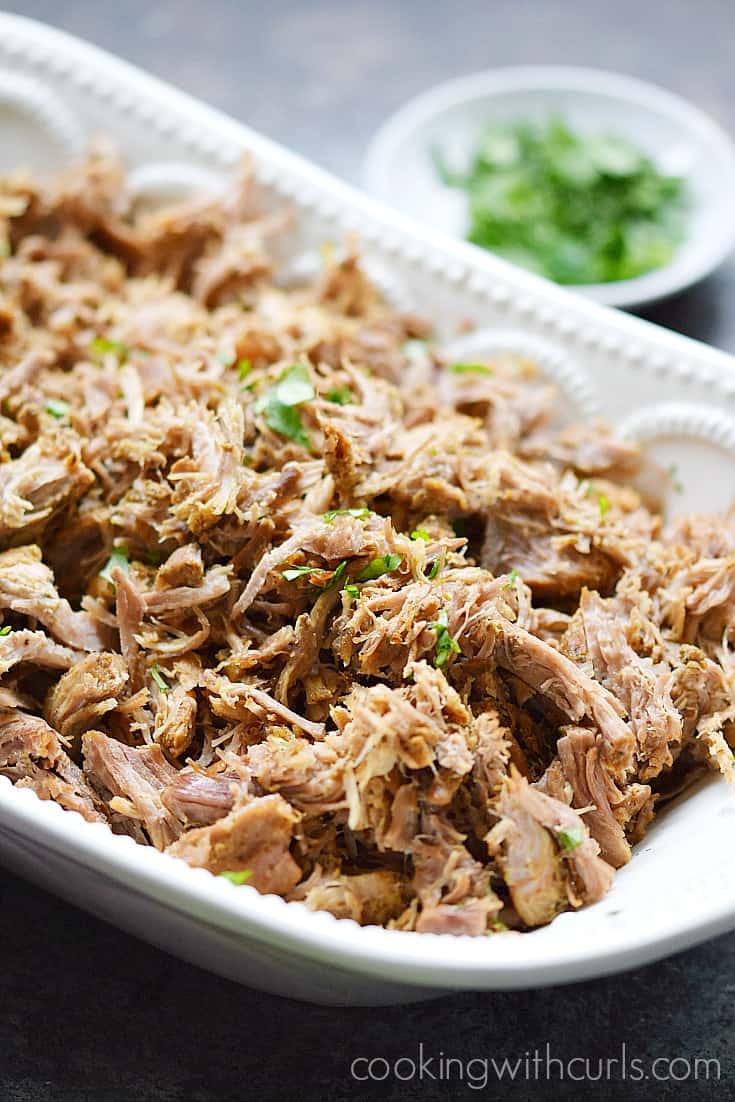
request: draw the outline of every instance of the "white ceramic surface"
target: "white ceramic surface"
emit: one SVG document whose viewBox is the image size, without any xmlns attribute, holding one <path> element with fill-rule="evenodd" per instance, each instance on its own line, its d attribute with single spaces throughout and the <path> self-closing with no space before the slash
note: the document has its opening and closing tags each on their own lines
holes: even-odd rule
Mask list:
<svg viewBox="0 0 735 1102">
<path fill-rule="evenodd" d="M 85 137 L 102 131 L 114 136 L 134 171 L 138 194 L 153 202 L 165 194 L 180 195 L 187 183 L 223 179 L 247 149 L 254 154 L 258 184 L 268 202 L 293 204 L 300 221 L 285 267 L 302 271 L 324 240 L 338 241 L 356 230 L 362 236 L 367 264 L 388 294 L 434 318 L 441 340 L 454 342 L 459 324 L 471 319 L 479 328 L 460 347 L 528 355 L 558 384 L 571 413 L 602 413 L 625 434 L 645 440 L 664 463 L 677 462 L 684 491 L 670 507 L 711 508 L 729 505 L 735 486 L 735 361 L 728 356 L 578 297 L 392 212 L 246 128 L 118 60 L 61 33 L 14 16 L 0 15 L 0 89 L 22 89 L 23 95 L 0 97 L 0 171 L 12 168 L 21 157 L 43 172 L 60 166 Z M 233 978 L 272 991 L 324 1003 L 375 1004 L 423 998 L 446 989 L 498 989 L 566 982 L 640 964 L 735 926 L 735 865 L 732 860 L 735 801 L 724 784 L 714 779 L 663 814 L 603 902 L 526 936 L 451 938 L 366 928 L 211 876 L 46 803 L 0 777 L 0 857 L 9 866 L 110 921 L 178 955 Z"/>
<path fill-rule="evenodd" d="M 455 236 L 464 237 L 468 221 L 465 193 L 442 184 L 430 155 L 433 148 L 441 150 L 451 166 L 461 169 L 467 165 L 485 125 L 527 119 L 543 123 L 558 115 L 582 134 L 610 133 L 626 138 L 649 155 L 663 171 L 686 178 L 690 199 L 686 236 L 669 265 L 634 279 L 574 288 L 597 302 L 612 306 L 638 306 L 670 295 L 698 281 L 717 267 L 735 247 L 735 144 L 718 125 L 686 101 L 646 82 L 597 70 L 552 66 L 504 68 L 472 75 L 439 85 L 407 103 L 383 124 L 368 148 L 364 163 L 364 181 L 368 192 L 402 212 Z"/>
</svg>

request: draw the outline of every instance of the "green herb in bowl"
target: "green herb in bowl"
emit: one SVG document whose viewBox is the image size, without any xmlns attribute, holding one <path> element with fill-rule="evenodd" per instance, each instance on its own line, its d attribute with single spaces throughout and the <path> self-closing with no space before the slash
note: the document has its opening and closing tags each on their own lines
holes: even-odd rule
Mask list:
<svg viewBox="0 0 735 1102">
<path fill-rule="evenodd" d="M 668 264 L 683 237 L 686 202 L 684 183 L 680 178 L 661 174 L 650 158 L 617 136 L 584 136 L 573 131 L 558 118 L 543 125 L 524 121 L 486 128 L 464 173 L 450 170 L 439 151 L 433 156 L 442 179 L 447 185 L 463 189 L 468 197 L 470 241 L 528 269 L 562 284 L 597 284 L 630 279 Z"/>
</svg>

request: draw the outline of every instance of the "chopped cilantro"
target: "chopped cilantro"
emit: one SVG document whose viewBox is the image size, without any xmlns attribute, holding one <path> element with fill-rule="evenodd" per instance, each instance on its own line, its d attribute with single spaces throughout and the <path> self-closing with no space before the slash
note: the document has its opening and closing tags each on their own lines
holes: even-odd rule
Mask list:
<svg viewBox="0 0 735 1102">
<path fill-rule="evenodd" d="M 366 508 L 341 508 L 339 509 L 331 510 L 323 514 L 324 521 L 329 524 L 333 522 L 336 517 L 341 516 L 348 516 L 361 519 L 370 516 L 370 510 Z"/>
<path fill-rule="evenodd" d="M 466 171 L 454 172 L 435 154 L 438 171 L 445 185 L 462 189 L 467 195 L 469 240 L 535 272 L 563 284 L 593 284 L 632 278 L 669 263 L 684 233 L 687 198 L 683 179 L 662 173 L 648 156 L 616 135 L 576 133 L 558 118 L 542 123 L 523 121 L 489 125 L 480 137 Z"/>
<path fill-rule="evenodd" d="M 668 469 L 668 473 L 673 491 L 677 493 L 682 493 L 684 489 L 682 482 L 678 477 L 678 469 L 677 464 L 673 463 Z"/>
<path fill-rule="evenodd" d="M 4 625 L 0 630 L 0 636 L 6 636 L 11 633 L 12 629 L 10 625 Z"/>
<path fill-rule="evenodd" d="M 452 363 L 449 367 L 450 372 L 457 374 L 474 374 L 486 376 L 492 376 L 494 373 L 493 368 L 480 363 L 464 362 Z"/>
<path fill-rule="evenodd" d="M 605 495 L 603 494 L 598 496 L 598 502 L 600 514 L 600 518 L 604 519 L 611 506 L 610 499 Z"/>
<path fill-rule="evenodd" d="M 219 876 L 228 880 L 233 884 L 237 886 L 243 886 L 252 876 L 252 869 L 242 869 L 244 870 L 230 871 L 224 871 L 219 874 Z"/>
<path fill-rule="evenodd" d="M 153 664 L 150 668 L 150 674 L 155 684 L 161 692 L 169 692 L 170 687 L 161 673 L 157 665 Z"/>
<path fill-rule="evenodd" d="M 433 563 L 429 572 L 426 576 L 428 580 L 434 580 L 437 576 L 442 568 L 444 563 L 444 556 L 440 555 Z"/>
<path fill-rule="evenodd" d="M 250 359 L 243 358 L 239 360 L 237 364 L 238 375 L 240 380 L 244 381 L 252 370 L 252 363 Z"/>
<path fill-rule="evenodd" d="M 410 540 L 422 540 L 427 542 L 431 540 L 430 534 L 424 529 L 414 529 L 410 534 Z"/>
<path fill-rule="evenodd" d="M 100 572 L 100 576 L 113 585 L 112 570 L 116 567 L 120 568 L 126 574 L 129 569 L 129 559 L 127 546 L 122 545 L 113 548 L 110 556 L 105 565 Z"/>
<path fill-rule="evenodd" d="M 326 587 L 328 589 L 330 589 L 337 586 L 347 567 L 347 560 L 343 560 L 336 568 L 331 578 Z"/>
<path fill-rule="evenodd" d="M 100 336 L 92 340 L 90 347 L 90 351 L 99 357 L 103 357 L 109 354 L 114 355 L 121 363 L 129 356 L 129 348 L 124 343 Z"/>
<path fill-rule="evenodd" d="M 45 405 L 45 411 L 57 419 L 62 419 L 68 415 L 70 407 L 67 402 L 57 399 L 48 399 Z"/>
<path fill-rule="evenodd" d="M 387 573 L 394 571 L 400 566 L 403 560 L 400 554 L 390 553 L 372 560 L 357 574 L 357 581 L 367 581 L 376 579 Z"/>
<path fill-rule="evenodd" d="M 283 571 L 282 575 L 286 581 L 291 582 L 312 574 L 324 573 L 322 568 L 312 565 L 306 565 L 302 566 L 293 566 Z M 345 572 L 347 565 L 347 560 L 343 560 L 334 570 L 331 577 L 325 586 L 321 586 L 318 588 L 331 588 L 337 585 Z"/>
<path fill-rule="evenodd" d="M 283 571 L 282 575 L 286 581 L 292 582 L 300 578 L 315 572 L 318 568 L 312 565 L 307 565 L 303 566 L 293 566 Z"/>
<path fill-rule="evenodd" d="M 583 827 L 573 827 L 568 830 L 564 829 L 558 831 L 556 836 L 559 843 L 564 850 L 569 851 L 573 851 L 584 841 L 585 835 Z"/>
<path fill-rule="evenodd" d="M 346 386 L 336 387 L 329 390 L 326 395 L 327 400 L 331 402 L 342 406 L 354 403 L 354 396 L 351 390 Z"/>
<path fill-rule="evenodd" d="M 360 590 L 358 586 L 354 584 L 345 585 L 344 590 L 347 594 L 354 598 L 359 597 Z"/>
<path fill-rule="evenodd" d="M 407 340 L 403 345 L 402 349 L 405 355 L 410 359 L 415 361 L 420 360 L 424 360 L 428 351 L 428 340 L 417 338 Z"/>
<path fill-rule="evenodd" d="M 275 385 L 268 389 L 256 402 L 255 411 L 264 414 L 266 422 L 271 429 L 281 435 L 293 440 L 308 450 L 311 442 L 307 432 L 303 425 L 298 407 L 304 403 L 313 399 L 316 393 L 307 367 L 302 364 L 294 364 L 283 371 Z"/>
<path fill-rule="evenodd" d="M 502 589 L 508 589 L 512 588 L 515 582 L 519 575 L 517 569 L 514 568 L 509 574 L 507 582 L 503 585 Z"/>
<path fill-rule="evenodd" d="M 461 649 L 458 643 L 448 632 L 448 619 L 446 610 L 442 609 L 439 614 L 437 622 L 431 625 L 432 629 L 436 631 L 436 646 L 434 663 L 436 667 L 440 669 L 446 666 L 452 654 L 461 654 Z"/>
</svg>

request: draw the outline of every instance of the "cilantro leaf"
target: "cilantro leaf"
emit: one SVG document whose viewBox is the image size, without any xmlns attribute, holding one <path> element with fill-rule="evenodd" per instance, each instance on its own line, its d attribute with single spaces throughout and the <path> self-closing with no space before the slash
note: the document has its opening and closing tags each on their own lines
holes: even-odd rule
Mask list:
<svg viewBox="0 0 735 1102">
<path fill-rule="evenodd" d="M 4 625 L 0 630 L 0 638 L 8 635 L 11 633 L 12 629 L 10 625 Z"/>
<path fill-rule="evenodd" d="M 558 841 L 562 848 L 567 851 L 572 851 L 578 847 L 584 841 L 585 833 L 583 827 L 573 827 L 567 830 L 563 829 L 558 831 L 556 835 Z"/>
<path fill-rule="evenodd" d="M 361 519 L 368 517 L 370 514 L 370 510 L 366 508 L 342 508 L 331 510 L 323 514 L 324 521 L 329 524 L 333 522 L 336 517 L 341 516 L 348 516 Z"/>
<path fill-rule="evenodd" d="M 266 406 L 266 422 L 271 429 L 280 435 L 291 439 L 305 448 L 309 448 L 311 443 L 309 435 L 305 429 L 298 408 L 274 402 Z"/>
<path fill-rule="evenodd" d="M 359 586 L 352 584 L 348 584 L 344 586 L 344 591 L 349 595 L 354 598 L 358 597 L 360 592 Z"/>
<path fill-rule="evenodd" d="M 428 580 L 433 580 L 437 577 L 444 564 L 444 556 L 440 555 L 433 563 L 429 572 L 426 576 Z"/>
<path fill-rule="evenodd" d="M 244 381 L 252 370 L 252 363 L 250 359 L 245 358 L 238 360 L 237 366 L 239 380 Z"/>
<path fill-rule="evenodd" d="M 428 354 L 428 341 L 420 338 L 414 338 L 406 341 L 402 346 L 402 350 L 409 359 L 414 362 L 423 362 Z"/>
<path fill-rule="evenodd" d="M 302 422 L 299 406 L 313 399 L 316 394 L 307 366 L 300 364 L 295 364 L 283 371 L 276 383 L 257 399 L 255 406 L 256 413 L 265 415 L 266 422 L 271 429 L 281 435 L 293 440 L 308 450 L 311 443 L 309 436 Z"/>
<path fill-rule="evenodd" d="M 427 542 L 429 542 L 431 539 L 429 532 L 424 529 L 414 529 L 410 534 L 410 540 L 421 540 Z"/>
<path fill-rule="evenodd" d="M 449 364 L 449 371 L 455 374 L 474 374 L 486 376 L 492 376 L 494 372 L 493 368 L 481 363 L 463 362 Z"/>
<path fill-rule="evenodd" d="M 129 354 L 129 347 L 123 343 L 101 336 L 97 336 L 90 344 L 90 351 L 95 355 L 100 358 L 110 354 L 114 355 L 120 362 L 124 362 L 127 358 Z"/>
<path fill-rule="evenodd" d="M 503 585 L 502 589 L 508 589 L 512 588 L 516 580 L 519 576 L 518 570 L 514 568 L 508 576 L 507 582 Z"/>
<path fill-rule="evenodd" d="M 326 392 L 327 401 L 344 406 L 344 405 L 353 404 L 355 400 L 352 391 L 346 386 L 335 387 Z"/>
<path fill-rule="evenodd" d="M 45 411 L 57 419 L 63 419 L 68 415 L 70 408 L 69 404 L 67 402 L 57 399 L 48 399 L 45 404 Z"/>
<path fill-rule="evenodd" d="M 312 565 L 305 565 L 303 566 L 292 566 L 282 572 L 282 575 L 286 581 L 291 582 L 315 572 L 318 568 Z"/>
<path fill-rule="evenodd" d="M 436 622 L 430 626 L 436 633 L 436 643 L 434 663 L 437 668 L 441 669 L 445 667 L 453 654 L 461 654 L 461 648 L 455 639 L 448 632 L 448 617 L 445 609 L 441 609 Z"/>
<path fill-rule="evenodd" d="M 343 560 L 336 568 L 330 580 L 325 588 L 330 589 L 338 585 L 347 567 L 347 560 Z"/>
<path fill-rule="evenodd" d="M 237 886 L 242 886 L 250 880 L 253 874 L 251 869 L 242 869 L 244 870 L 230 871 L 224 871 L 218 874 L 219 876 L 228 880 L 233 884 Z"/>
<path fill-rule="evenodd" d="M 127 546 L 122 545 L 114 547 L 106 563 L 100 572 L 101 577 L 112 584 L 115 584 L 110 572 L 117 566 L 125 573 L 129 573 L 129 559 Z"/>
<path fill-rule="evenodd" d="M 669 466 L 668 470 L 671 486 L 674 492 L 679 493 L 683 493 L 684 487 L 678 476 L 678 466 L 674 463 Z"/>
<path fill-rule="evenodd" d="M 600 514 L 600 518 L 604 519 L 611 506 L 609 498 L 606 495 L 602 494 L 598 496 L 598 502 Z"/>
<path fill-rule="evenodd" d="M 162 693 L 170 691 L 170 687 L 161 673 L 157 665 L 155 664 L 151 666 L 149 671 L 152 679 Z"/>
<path fill-rule="evenodd" d="M 372 560 L 357 574 L 357 581 L 367 581 L 376 579 L 387 573 L 394 571 L 400 566 L 403 560 L 400 554 L 390 553 Z"/>
<path fill-rule="evenodd" d="M 302 566 L 292 566 L 282 572 L 282 575 L 286 581 L 291 582 L 310 575 L 315 574 L 326 573 L 323 569 L 317 566 L 311 565 L 306 565 Z M 323 588 L 328 589 L 338 585 L 347 568 L 347 560 L 343 560 L 334 570 L 331 577 L 325 586 L 318 586 L 318 588 Z"/>
</svg>

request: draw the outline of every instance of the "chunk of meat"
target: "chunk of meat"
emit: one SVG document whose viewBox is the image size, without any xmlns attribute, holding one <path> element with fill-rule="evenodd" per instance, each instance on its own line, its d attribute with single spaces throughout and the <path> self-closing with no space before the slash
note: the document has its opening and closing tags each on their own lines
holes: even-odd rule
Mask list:
<svg viewBox="0 0 735 1102">
<path fill-rule="evenodd" d="M 441 672 L 421 662 L 412 667 L 413 684 L 404 689 L 391 689 L 382 684 L 354 689 L 335 715 L 341 734 L 327 738 L 328 744 L 336 748 L 341 758 L 351 831 L 377 825 L 373 821 L 376 799 L 375 780 L 379 781 L 388 799 L 386 778 L 397 768 L 407 772 L 443 765 L 448 772 L 455 770 L 458 780 L 472 768 L 472 758 L 466 745 L 462 724 L 467 724 L 471 717 L 458 694 Z"/>
<path fill-rule="evenodd" d="M 44 708 L 44 714 L 49 723 L 71 742 L 77 743 L 82 732 L 91 728 L 106 714 L 118 707 L 127 690 L 128 672 L 124 660 L 120 655 L 109 652 L 88 655 L 73 665 L 50 690 Z"/>
<path fill-rule="evenodd" d="M 53 800 L 68 810 L 76 811 L 90 822 L 106 821 L 99 807 L 99 801 L 88 785 L 80 769 L 75 765 L 61 745 L 57 733 L 43 719 L 15 710 L 1 709 L 0 714 L 0 772 L 22 787 L 31 788 L 40 798 Z"/>
<path fill-rule="evenodd" d="M 582 596 L 580 607 L 588 653 L 592 662 L 596 678 L 619 700 L 628 716 L 637 741 L 637 755 L 641 760 L 640 777 L 645 780 L 672 764 L 672 750 L 682 739 L 682 720 L 671 699 L 671 671 L 666 664 L 657 665 L 648 657 L 639 657 L 629 643 L 625 633 L 625 609 L 617 602 L 606 602 L 598 594 L 585 592 Z"/>
<path fill-rule="evenodd" d="M 142 684 L 143 674 L 143 664 L 140 659 L 140 648 L 136 637 L 142 628 L 144 609 L 143 601 L 135 582 L 119 567 L 115 567 L 111 573 L 116 595 L 116 617 L 120 643 L 120 649 L 133 683 L 133 687 L 137 688 Z"/>
<path fill-rule="evenodd" d="M 17 458 L 0 465 L 0 538 L 3 542 L 26 543 L 37 538 L 58 511 L 75 503 L 94 482 L 94 475 L 81 460 L 78 449 L 70 439 L 42 437 L 39 441 L 31 445 Z"/>
<path fill-rule="evenodd" d="M 51 569 L 43 563 L 41 551 L 36 544 L 5 551 L 0 554 L 0 608 L 37 620 L 47 628 L 62 643 L 77 650 L 95 651 L 104 649 L 109 636 L 90 615 L 84 611 L 74 612 L 66 600 L 59 596 Z"/>
<path fill-rule="evenodd" d="M 500 903 L 495 897 L 489 896 L 484 899 L 476 898 L 460 904 L 441 904 L 425 907 L 418 916 L 415 927 L 417 932 L 463 936 L 479 936 L 487 933 L 488 921 L 500 910 Z"/>
<path fill-rule="evenodd" d="M 80 653 L 53 641 L 44 632 L 21 629 L 0 637 L 0 675 L 5 673 L 20 663 L 31 663 L 41 668 L 61 670 L 69 670 L 80 658 Z"/>
<path fill-rule="evenodd" d="M 243 802 L 249 791 L 248 784 L 237 777 L 221 775 L 213 776 L 186 768 L 178 773 L 172 783 L 161 790 L 161 801 L 171 813 L 188 827 L 193 826 L 209 825 L 226 816 L 233 808 L 236 802 Z"/>
<path fill-rule="evenodd" d="M 97 731 L 89 731 L 82 736 L 83 769 L 89 781 L 107 803 L 111 810 L 133 826 L 140 826 L 155 847 L 163 849 L 175 840 L 181 832 L 181 825 L 161 801 L 161 791 L 175 781 L 178 772 L 165 760 L 159 746 L 130 747 Z"/>
<path fill-rule="evenodd" d="M 196 696 L 181 685 L 175 685 L 168 692 L 159 692 L 154 725 L 154 739 L 171 757 L 178 758 L 190 747 L 195 731 L 195 723 L 197 711 Z"/>
<path fill-rule="evenodd" d="M 553 702 L 571 721 L 578 722 L 586 716 L 596 724 L 602 737 L 601 752 L 606 766 L 613 776 L 625 777 L 635 766 L 636 740 L 631 730 L 622 717 L 624 709 L 610 691 L 587 674 L 557 650 L 518 626 L 506 621 L 495 620 L 492 625 L 498 639 L 494 654 L 497 664 L 512 672 L 525 684 Z"/>
<path fill-rule="evenodd" d="M 414 784 L 408 783 L 400 786 L 394 796 L 391 807 L 389 827 L 386 831 L 382 840 L 383 845 L 388 849 L 403 853 L 410 853 L 415 838 L 419 830 L 419 815 L 418 790 Z"/>
<path fill-rule="evenodd" d="M 293 890 L 289 899 L 303 901 L 311 909 L 328 911 L 337 917 L 351 919 L 363 925 L 385 925 L 400 914 L 407 901 L 407 886 L 405 880 L 394 871 L 380 870 L 346 875 L 337 871 L 324 873 L 318 865 L 311 876 Z"/>
<path fill-rule="evenodd" d="M 227 595 L 230 589 L 229 575 L 231 571 L 230 567 L 213 566 L 206 574 L 200 584 L 194 586 L 184 585 L 174 588 L 151 590 L 142 595 L 143 604 L 147 612 L 156 615 L 174 610 L 187 609 L 212 603 Z"/>
<path fill-rule="evenodd" d="M 543 793 L 522 778 L 511 774 L 509 784 L 516 788 L 516 797 L 535 821 L 551 832 L 561 846 L 561 853 L 570 870 L 567 888 L 570 903 L 575 907 L 598 900 L 609 890 L 613 877 L 613 870 L 599 855 L 599 846 L 591 837 L 580 815 L 567 805 Z"/>
<path fill-rule="evenodd" d="M 289 852 L 298 815 L 280 795 L 269 795 L 254 799 L 210 825 L 190 830 L 177 841 L 168 846 L 167 852 L 193 866 L 204 867 L 215 874 L 230 871 L 248 870 L 251 874 L 249 882 L 262 893 L 287 894 L 301 878 L 301 870 Z"/>
<path fill-rule="evenodd" d="M 490 890 L 490 870 L 471 855 L 465 844 L 466 838 L 441 812 L 424 812 L 420 820 L 419 829 L 410 848 L 414 869 L 411 885 L 423 909 L 440 903 L 448 905 L 463 904 L 474 898 L 485 899 L 489 897 L 497 903 L 496 910 L 500 909 L 501 903 Z"/>
<path fill-rule="evenodd" d="M 184 587 L 191 588 L 196 588 L 201 585 L 204 577 L 204 571 L 201 550 L 197 544 L 188 544 L 173 551 L 165 563 L 161 565 L 157 572 L 155 584 L 155 588 L 162 591 Z"/>
<path fill-rule="evenodd" d="M 590 838 L 581 817 L 568 806 L 530 786 L 526 779 L 512 769 L 496 804 L 500 820 L 487 837 L 488 845 L 496 855 L 515 908 L 523 921 L 529 926 L 545 925 L 570 903 L 575 906 L 598 900 L 609 888 L 613 874 L 612 868 L 599 858 L 599 846 Z"/>
<path fill-rule="evenodd" d="M 584 815 L 584 821 L 591 835 L 599 845 L 602 858 L 615 868 L 619 868 L 630 860 L 630 847 L 626 841 L 622 825 L 616 818 L 613 808 L 619 807 L 624 798 L 602 765 L 594 732 L 588 729 L 568 727 L 557 745 L 559 758 L 564 776 L 572 788 L 575 806 L 579 809 L 589 808 Z"/>
<path fill-rule="evenodd" d="M 501 820 L 490 832 L 487 839 L 490 852 L 495 854 L 514 906 L 522 921 L 529 927 L 547 924 L 567 906 L 566 878 L 558 847 L 549 831 L 539 824 L 519 798 L 520 780 L 514 779 L 506 783 L 496 805 Z"/>
<path fill-rule="evenodd" d="M 343 756 L 332 743 L 312 742 L 300 737 L 285 739 L 281 737 L 270 737 L 250 747 L 247 753 L 247 761 L 254 777 L 265 792 L 282 794 L 297 810 L 313 815 L 324 814 L 346 806 Z"/>
</svg>

